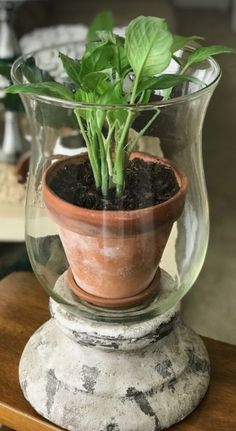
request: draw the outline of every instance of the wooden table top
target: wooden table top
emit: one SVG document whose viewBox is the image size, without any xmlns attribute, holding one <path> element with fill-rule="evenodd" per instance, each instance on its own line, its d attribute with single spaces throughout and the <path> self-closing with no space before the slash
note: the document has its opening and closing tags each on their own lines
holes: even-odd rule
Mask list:
<svg viewBox="0 0 236 431">
<path fill-rule="evenodd" d="M 34 331 L 49 318 L 48 303 L 48 298 L 32 273 L 13 273 L 0 282 L 0 423 L 10 427 L 17 431 L 55 431 L 61 429 L 47 421 L 34 412 L 23 396 L 18 381 L 18 363 L 25 344 Z M 204 339 L 211 358 L 212 372 L 211 382 L 207 395 L 196 411 L 182 422 L 172 427 L 171 431 L 236 431 L 236 346 L 226 344 L 208 339 Z"/>
</svg>

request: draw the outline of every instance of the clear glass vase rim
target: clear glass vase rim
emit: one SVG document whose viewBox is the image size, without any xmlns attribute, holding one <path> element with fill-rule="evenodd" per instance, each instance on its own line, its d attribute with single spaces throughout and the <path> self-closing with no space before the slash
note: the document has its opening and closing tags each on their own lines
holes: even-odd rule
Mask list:
<svg viewBox="0 0 236 431">
<path fill-rule="evenodd" d="M 38 95 L 31 93 L 24 93 L 23 95 L 42 102 L 65 108 L 75 109 L 77 108 L 90 109 L 94 108 L 108 110 L 116 109 L 147 110 L 159 108 L 163 108 L 166 106 L 175 105 L 201 97 L 202 95 L 211 91 L 218 83 L 222 74 L 221 68 L 218 62 L 210 55 L 207 60 L 215 67 L 216 72 L 216 76 L 211 82 L 195 92 L 163 101 L 152 102 L 147 104 L 104 104 L 90 103 L 67 101 L 67 100 L 51 97 Z M 55 45 L 51 47 L 47 47 L 32 51 L 26 54 L 19 56 L 14 62 L 11 69 L 11 77 L 14 84 L 22 84 L 22 82 L 17 79 L 16 73 L 20 65 L 24 63 L 29 58 L 45 51 L 60 50 L 62 47 L 75 45 L 82 42 L 81 41 L 73 42 L 68 42 L 64 44 Z M 183 49 L 193 51 L 195 48 L 191 46 L 187 46 Z"/>
</svg>

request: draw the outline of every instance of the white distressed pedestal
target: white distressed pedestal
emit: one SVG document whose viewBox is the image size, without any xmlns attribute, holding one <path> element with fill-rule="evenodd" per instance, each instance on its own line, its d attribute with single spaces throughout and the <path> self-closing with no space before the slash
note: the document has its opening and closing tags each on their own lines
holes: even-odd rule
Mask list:
<svg viewBox="0 0 236 431">
<path fill-rule="evenodd" d="M 206 392 L 209 381 L 209 362 L 207 353 L 201 338 L 182 323 L 178 306 L 160 317 L 137 323 L 115 323 L 99 322 L 75 315 L 62 305 L 50 300 L 52 318 L 33 335 L 26 346 L 21 359 L 19 372 L 20 382 L 24 395 L 37 412 L 59 426 L 72 431 L 158 431 L 164 429 L 181 420 L 196 408 Z"/>
</svg>

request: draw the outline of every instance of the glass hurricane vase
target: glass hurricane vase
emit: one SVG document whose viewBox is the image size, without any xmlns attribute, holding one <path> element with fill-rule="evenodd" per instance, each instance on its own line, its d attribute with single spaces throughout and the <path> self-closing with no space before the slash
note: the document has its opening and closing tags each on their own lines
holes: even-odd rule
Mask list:
<svg viewBox="0 0 236 431">
<path fill-rule="evenodd" d="M 206 392 L 209 381 L 209 359 L 202 340 L 184 325 L 180 317 L 179 301 L 192 286 L 202 267 L 207 249 L 209 230 L 209 214 L 202 159 L 201 139 L 203 122 L 208 104 L 220 77 L 219 65 L 210 58 L 188 72 L 205 83 L 189 82 L 173 90 L 169 100 L 163 101 L 162 91 L 153 91 L 149 104 L 128 106 L 73 103 L 30 94 L 24 95 L 23 99 L 32 129 L 32 146 L 26 208 L 26 244 L 33 269 L 41 284 L 50 296 L 50 310 L 52 318 L 36 331 L 27 343 L 20 362 L 19 377 L 23 393 L 36 411 L 62 428 L 72 431 L 119 430 L 145 431 L 162 430 L 181 420 L 196 408 Z M 35 64 L 62 83 L 65 79 L 56 50 L 46 49 L 33 54 Z M 24 64 L 33 64 L 30 55 L 17 60 L 13 68 L 14 83 L 27 82 Z M 78 57 L 78 44 L 68 44 L 59 50 Z M 178 62 L 170 65 L 169 73 L 178 70 Z M 130 75 L 126 81 L 127 88 L 133 82 Z M 185 57 L 185 51 L 177 53 L 180 57 Z"/>
<path fill-rule="evenodd" d="M 207 249 L 209 230 L 209 214 L 202 159 L 202 128 L 207 106 L 220 77 L 219 65 L 210 57 L 208 60 L 192 68 L 191 74 L 202 81 L 204 85 L 188 82 L 174 90 L 170 99 L 163 102 L 161 91 L 153 91 L 149 104 L 132 106 L 108 105 L 99 105 L 75 103 L 29 94 L 22 96 L 32 130 L 32 146 L 26 208 L 26 244 L 33 269 L 41 284 L 51 297 L 75 314 L 99 320 L 120 321 L 143 320 L 163 314 L 176 305 L 192 286 L 202 267 Z M 50 188 L 49 174 L 55 177 L 58 166 L 66 170 L 68 161 L 77 166 L 88 158 L 86 142 L 89 137 L 84 118 L 103 118 L 102 132 L 104 138 L 108 136 L 107 126 L 109 118 L 130 114 L 134 116 L 126 139 L 133 142 L 135 154 L 131 152 L 131 158 L 140 157 L 161 164 L 167 159 L 167 167 L 174 171 L 180 190 L 170 201 L 170 207 L 164 202 L 156 206 L 151 214 L 138 203 L 138 208 L 127 211 L 107 209 L 107 202 L 104 198 L 99 209 L 88 209 L 63 202 L 62 198 L 56 199 L 55 194 Z M 60 82 L 64 79 L 63 73 L 56 49 L 44 49 L 33 54 L 36 65 L 49 72 Z M 15 61 L 12 74 L 15 83 L 27 82 L 22 66 L 29 61 L 29 55 Z M 68 44 L 59 50 L 76 55 L 77 44 Z M 123 246 L 127 252 L 121 263 L 117 264 L 117 256 Z M 66 276 L 67 289 L 58 288 L 58 280 Z M 112 301 L 108 294 L 116 284 L 117 291 L 111 293 Z M 103 297 L 103 301 L 92 301 L 94 297 Z M 129 281 L 135 290 L 129 292 Z M 91 243 L 95 248 L 94 255 L 91 250 Z M 71 210 L 67 219 L 67 206 Z M 153 178 L 146 178 L 150 184 Z M 55 210 L 55 200 L 59 202 Z M 175 209 L 173 201 L 178 201 Z"/>
</svg>

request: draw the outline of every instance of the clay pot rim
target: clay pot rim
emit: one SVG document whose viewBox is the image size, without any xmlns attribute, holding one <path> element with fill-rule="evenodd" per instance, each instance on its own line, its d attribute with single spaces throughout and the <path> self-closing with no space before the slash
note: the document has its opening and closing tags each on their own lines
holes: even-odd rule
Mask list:
<svg viewBox="0 0 236 431">
<path fill-rule="evenodd" d="M 181 195 L 185 195 L 188 187 L 188 180 L 185 174 L 179 170 L 175 163 L 167 159 L 151 155 L 144 152 L 135 151 L 131 155 L 132 159 L 137 157 L 145 160 L 157 162 L 169 166 L 173 171 L 180 188 L 176 194 L 162 203 L 144 208 L 132 210 L 103 210 L 90 209 L 78 206 L 68 202 L 59 197 L 50 187 L 48 184 L 48 176 L 54 171 L 63 163 L 70 160 L 77 159 L 88 158 L 88 154 L 85 152 L 73 156 L 63 157 L 47 168 L 43 176 L 42 186 L 44 199 L 45 203 L 50 201 L 50 206 L 57 206 L 60 213 L 66 215 L 70 212 L 70 218 L 76 219 L 79 218 L 86 218 L 89 212 L 90 217 L 98 219 L 99 218 L 104 219 L 104 212 L 108 217 L 118 221 L 138 219 L 138 218 L 150 213 L 150 210 L 158 209 L 161 210 L 171 203 L 174 204 L 174 202 L 178 200 Z"/>
</svg>

